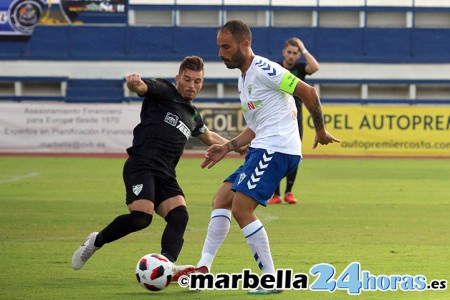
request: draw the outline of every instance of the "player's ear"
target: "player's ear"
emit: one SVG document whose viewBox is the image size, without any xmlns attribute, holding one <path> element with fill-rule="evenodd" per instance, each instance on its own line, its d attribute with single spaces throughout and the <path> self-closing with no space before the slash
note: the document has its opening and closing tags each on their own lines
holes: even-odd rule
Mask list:
<svg viewBox="0 0 450 300">
<path fill-rule="evenodd" d="M 249 48 L 250 46 L 250 41 L 248 39 L 244 39 L 241 43 L 241 47 L 244 49 Z"/>
</svg>

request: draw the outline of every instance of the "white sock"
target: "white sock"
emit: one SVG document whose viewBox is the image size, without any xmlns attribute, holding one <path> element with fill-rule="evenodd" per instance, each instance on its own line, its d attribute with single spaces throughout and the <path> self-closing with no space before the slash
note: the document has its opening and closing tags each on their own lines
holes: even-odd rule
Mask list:
<svg viewBox="0 0 450 300">
<path fill-rule="evenodd" d="M 228 233 L 230 228 L 231 216 L 231 211 L 227 209 L 214 209 L 211 214 L 211 218 L 209 224 L 208 229 L 203 248 L 202 252 L 202 256 L 200 260 L 197 265 L 197 267 L 206 266 L 210 272 L 211 270 L 211 266 L 218 250 Z"/>
<path fill-rule="evenodd" d="M 275 271 L 270 249 L 268 237 L 263 225 L 260 220 L 256 220 L 243 228 L 242 227 L 242 232 L 246 238 L 248 244 L 257 263 L 263 274 L 268 273 L 275 274 Z"/>
</svg>

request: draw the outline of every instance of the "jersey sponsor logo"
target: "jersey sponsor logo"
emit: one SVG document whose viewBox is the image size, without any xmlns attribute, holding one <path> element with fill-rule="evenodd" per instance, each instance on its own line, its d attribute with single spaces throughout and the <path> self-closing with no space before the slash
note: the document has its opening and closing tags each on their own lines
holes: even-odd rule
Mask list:
<svg viewBox="0 0 450 300">
<path fill-rule="evenodd" d="M 164 120 L 167 123 L 175 127 L 182 133 L 186 136 L 187 139 L 189 139 L 191 135 L 191 132 L 189 128 L 180 120 L 178 116 L 169 112 L 168 112 Z"/>
<path fill-rule="evenodd" d="M 245 112 L 257 109 L 263 106 L 261 99 L 256 101 L 252 101 L 246 102 L 243 103 L 241 108 L 243 112 Z"/>
<path fill-rule="evenodd" d="M 141 192 L 143 188 L 143 184 L 139 184 L 135 185 L 132 187 L 133 193 L 137 196 L 138 196 L 140 192 Z"/>
<path fill-rule="evenodd" d="M 189 138 L 191 134 L 191 133 L 188 127 L 180 120 L 178 125 L 175 127 L 181 132 L 185 135 L 188 140 Z"/>
<path fill-rule="evenodd" d="M 270 76 L 275 76 L 277 74 L 276 69 L 269 64 L 270 63 L 264 62 L 264 61 L 260 59 L 261 60 L 257 61 L 255 65 L 260 68 L 266 73 Z"/>
<path fill-rule="evenodd" d="M 163 120 L 167 123 L 175 127 L 176 126 L 179 119 L 179 117 L 178 116 L 173 114 L 169 112 L 166 115 L 165 119 Z"/>
</svg>

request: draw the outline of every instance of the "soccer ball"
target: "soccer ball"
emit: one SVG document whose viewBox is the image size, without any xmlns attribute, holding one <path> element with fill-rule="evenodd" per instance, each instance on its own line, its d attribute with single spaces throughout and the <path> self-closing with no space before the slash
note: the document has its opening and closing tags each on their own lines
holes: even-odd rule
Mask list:
<svg viewBox="0 0 450 300">
<path fill-rule="evenodd" d="M 162 290 L 167 287 L 170 283 L 172 279 L 173 275 L 173 263 L 169 261 L 166 257 L 160 254 L 152 253 L 144 256 L 139 260 L 136 266 L 136 277 L 139 283 L 145 288 L 151 291 L 158 291 Z"/>
</svg>

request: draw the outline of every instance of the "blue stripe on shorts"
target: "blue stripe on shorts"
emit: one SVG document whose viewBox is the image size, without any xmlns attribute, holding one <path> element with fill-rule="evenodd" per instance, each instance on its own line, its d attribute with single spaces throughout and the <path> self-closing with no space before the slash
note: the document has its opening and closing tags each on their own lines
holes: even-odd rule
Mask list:
<svg viewBox="0 0 450 300">
<path fill-rule="evenodd" d="M 235 172 L 228 177 L 225 181 L 233 182 L 232 191 L 238 191 L 251 197 L 264 206 L 267 206 L 267 202 L 271 197 L 276 188 L 284 177 L 292 172 L 297 167 L 301 160 L 301 156 L 295 155 L 291 155 L 258 148 L 249 148 L 244 164 L 239 167 Z"/>
</svg>

